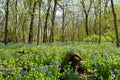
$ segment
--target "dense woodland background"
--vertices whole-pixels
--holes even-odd
[[[119,48],[119,44],[120,24],[120,1],[118,0],[68,0],[0,0],[0,42],[4,42],[5,44],[10,43],[38,43],[36,44],[43,43],[64,42],[76,42],[74,41],[83,42],[95,42],[99,43],[103,42],[107,42],[118,43],[116,44]]]

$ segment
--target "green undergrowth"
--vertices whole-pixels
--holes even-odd
[[[65,56],[68,52],[72,52],[80,54],[81,57],[83,61],[82,62],[83,65],[82,65],[88,72],[92,72],[98,78],[88,77],[87,76],[87,80],[98,80],[99,77],[99,80],[120,80],[120,48],[115,48],[117,47],[113,44],[109,43],[96,44],[88,43],[73,43],[75,44],[69,43],[70,44],[62,43],[55,43],[53,44],[41,44],[37,45],[33,44],[16,44],[0,45],[0,80],[58,80],[61,75],[65,76],[66,73],[61,74],[60,72],[59,74],[59,67]],[[70,72],[66,70],[66,72],[70,75],[66,77],[69,77],[68,80],[81,80],[81,78],[77,78],[75,73],[70,74],[67,72]]]

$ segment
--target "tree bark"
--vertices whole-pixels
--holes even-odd
[[[94,12],[95,16],[94,23],[94,29],[93,27],[94,31],[94,34],[97,34],[97,30],[96,32],[97,28],[97,24],[98,12],[98,5],[99,4],[95,5],[96,2],[92,2],[94,3]]]
[[[7,0],[6,5],[6,9],[5,13],[6,11],[5,18],[6,16],[5,25],[5,41],[4,39],[5,46],[8,42],[8,28],[7,30],[8,26],[8,21],[9,9],[9,0]]]
[[[85,26],[86,28],[85,27],[86,33],[86,35],[89,36],[88,24],[88,14],[86,14],[85,17],[86,18],[85,21]]]
[[[65,24],[65,15],[64,6],[62,10],[63,11],[62,14],[62,42],[66,41],[65,40],[64,38],[65,32],[64,34]]]
[[[45,21],[44,28],[43,39],[43,43],[47,43],[47,27],[48,21],[49,13],[51,6],[50,2],[51,4],[51,0],[48,0],[48,7],[46,16]]]
[[[81,2],[83,9],[83,10],[85,14],[85,20],[86,18],[85,23],[85,31],[87,36],[89,36],[89,32],[88,23],[88,18],[89,14],[92,4],[92,0],[90,0],[90,3],[88,8],[87,10],[85,4],[84,0],[79,1]]]
[[[50,43],[53,43],[54,41],[54,31],[55,21],[56,9],[57,4],[57,0],[54,0],[54,6],[52,18],[52,23],[51,30],[50,39]]]
[[[59,8],[60,7],[62,11],[62,29],[61,33],[62,31],[61,37],[61,41],[64,42],[65,40],[65,31],[64,33],[65,25],[65,8],[64,10],[65,7],[63,2],[63,5],[58,4]]]
[[[114,5],[113,0],[111,0],[111,5],[112,11],[114,18],[114,24],[116,36],[116,46],[119,47],[119,42],[118,31],[117,24],[116,19],[117,21],[116,13],[114,9]]]
[[[33,9],[31,15],[31,16],[30,29],[29,34],[29,38],[28,43],[33,43],[33,28],[34,20],[34,16],[36,4],[37,2],[35,0],[33,7]]]
[[[102,27],[101,22],[101,0],[99,0],[99,6],[100,4],[99,9],[100,11],[99,16],[99,20],[100,18],[99,23],[99,43],[98,41],[99,45],[101,42],[101,38],[102,34],[101,36],[102,32],[101,25]]]
[[[39,39],[40,35],[40,31],[41,19],[41,6],[42,0],[39,0],[39,18],[38,27],[37,40],[37,46],[39,43],[40,37]]]
[[[18,42],[17,41],[16,29],[17,25],[17,0],[15,2],[15,20],[14,33],[14,43]]]
[[[22,25],[22,33],[23,43],[25,43],[25,28],[26,18],[24,18]],[[26,17],[24,15],[26,15],[25,13],[23,16]]]

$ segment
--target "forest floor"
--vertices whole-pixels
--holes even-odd
[[[61,63],[64,59],[66,54],[70,51],[75,53],[80,54],[81,58],[83,59],[82,64],[85,69],[90,72],[92,72],[95,77],[99,78],[99,80],[106,80],[106,79],[110,80],[114,79],[116,80],[120,80],[120,48],[118,48],[114,45],[116,44],[108,43],[103,43],[99,44],[95,43],[94,44],[90,43],[73,43],[75,44],[69,43],[54,43],[52,44],[41,44],[37,45],[33,44],[10,44],[6,45],[0,44],[0,80],[59,80],[57,79],[61,76],[66,76],[67,73],[68,80],[81,80],[80,77],[75,77],[77,76],[77,72],[72,73],[71,74],[69,69],[65,69],[67,70],[63,73],[59,73],[59,67]],[[95,80],[97,79],[90,76],[89,77],[88,75],[87,80]]]

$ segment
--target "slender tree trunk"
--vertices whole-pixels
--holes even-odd
[[[72,23],[72,38],[71,36],[72,40],[73,45],[74,44],[75,36],[75,32],[74,19],[74,11],[73,13],[73,17],[72,20],[73,18]]]
[[[23,43],[25,43],[25,21],[26,23],[25,19],[25,17],[22,24],[22,31]]]
[[[14,43],[18,42],[17,41],[17,37],[16,33],[17,21],[17,0],[15,2],[15,17],[16,21],[15,21],[14,34],[14,40],[15,38]]]
[[[79,23],[79,19],[77,19],[76,27],[77,29],[77,41],[81,42],[80,41],[80,32]],[[79,17],[78,15],[77,17]]]
[[[9,9],[9,0],[7,0],[6,5],[6,9],[5,13],[6,11],[5,18],[6,18],[5,23],[5,41],[4,39],[5,46],[8,42],[8,28],[7,30],[8,26],[8,21]]]
[[[94,23],[94,34],[97,34],[96,28],[97,26],[97,21],[98,13],[97,15],[98,10],[96,4],[95,6],[95,1],[94,4],[94,12],[95,16]]]
[[[72,42],[74,45],[75,37],[75,32],[76,34],[75,29],[75,23],[74,25],[75,17],[75,9],[74,11],[75,7],[74,9],[75,4],[74,6],[74,0],[72,0],[73,11],[72,16]]]
[[[87,36],[89,36],[89,32],[88,23],[88,18],[90,10],[92,6],[93,0],[90,0],[90,4],[86,6],[89,6],[87,10],[85,4],[85,0],[80,0],[81,4],[82,4],[83,10],[85,14],[85,31]]]
[[[65,33],[64,33],[65,21],[65,17],[64,6],[62,10],[63,11],[62,16],[62,41],[63,43],[65,39],[64,38]]]
[[[105,16],[104,14],[105,23],[104,21],[105,24],[105,27],[107,27],[107,18],[106,17],[108,4],[108,0],[103,0],[105,1],[104,12]]]
[[[38,27],[37,40],[37,46],[39,43],[40,37],[39,39],[40,35],[40,31],[41,19],[41,6],[42,0],[39,0],[39,20]]]
[[[25,43],[25,31],[24,26],[22,26],[23,30],[22,29],[23,35],[23,43]]]
[[[56,10],[57,4],[57,0],[54,0],[54,6],[52,18],[52,23],[51,30],[50,39],[50,43],[53,43],[54,41],[54,32],[55,20]]]
[[[102,26],[101,23],[101,0],[99,2],[100,7],[99,10],[100,8],[99,19],[100,19],[99,24],[99,42],[98,42],[100,45],[101,41],[101,36],[102,32],[101,29],[102,31],[101,26]]]
[[[44,30],[43,37],[43,43],[46,43],[47,41],[47,27],[48,21],[49,13],[51,6],[50,2],[51,4],[51,0],[48,0],[48,8],[45,20]]]
[[[97,34],[96,30],[97,24],[96,25],[97,17],[95,17],[94,22],[94,34]]]
[[[85,16],[86,20],[85,18],[86,22],[85,20],[85,25],[86,29],[85,27],[86,31],[86,35],[89,36],[88,24],[88,14],[86,14]]]
[[[117,24],[116,20],[117,20],[116,14],[114,9],[114,5],[113,0],[111,0],[111,5],[112,11],[114,18],[114,24],[116,36],[116,46],[119,47],[119,42],[118,31]]]
[[[35,0],[33,8],[31,15],[31,16],[30,29],[29,34],[29,38],[28,43],[33,43],[33,28],[34,20],[34,16],[36,4],[37,2]]]
[[[80,41],[80,29],[77,29],[77,33],[79,33],[77,35],[79,43]]]
[[[40,33],[41,34],[40,37],[41,38],[40,40],[42,43],[43,39],[43,25],[41,24],[43,24],[41,20],[41,22]]]
[[[57,5],[61,8],[62,12],[62,29],[61,33],[62,31],[61,36],[61,41],[64,42],[65,40],[65,31],[64,33],[65,27],[65,7],[63,3],[62,7],[60,4]]]

